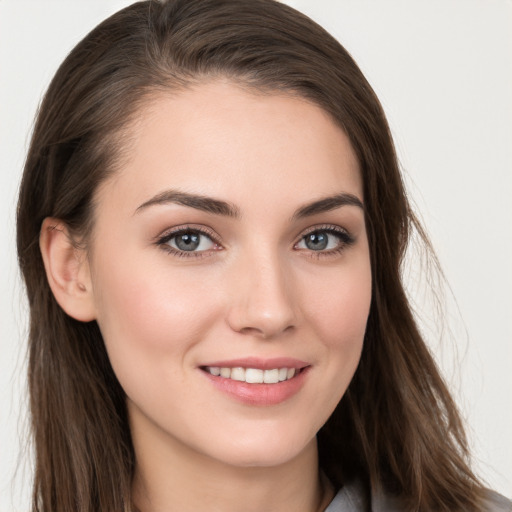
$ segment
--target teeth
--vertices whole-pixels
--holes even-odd
[[[251,368],[233,367],[235,368],[223,367],[204,367],[212,376],[219,376],[230,379],[249,383],[265,383],[272,384],[288,380],[294,377],[296,373],[295,368],[280,368],[264,370]]]
[[[265,370],[263,373],[263,382],[266,383],[275,383],[279,382],[279,370],[277,369],[272,369],[270,370]]]
[[[246,372],[244,368],[238,367],[236,367],[231,369],[231,377],[229,377],[233,380],[241,381],[245,381],[246,379]]]
[[[260,369],[256,369],[248,368],[245,372],[245,381],[249,383],[263,383],[264,376],[264,372]]]
[[[224,377],[225,378],[230,378],[231,376],[231,368],[220,368],[220,376]]]
[[[209,367],[209,371],[212,375],[217,376],[221,375],[220,374],[220,368],[218,367]]]

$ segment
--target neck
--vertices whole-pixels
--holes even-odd
[[[139,438],[136,431],[132,433],[137,463],[133,487],[134,502],[140,512],[185,512],[203,510],[214,512],[255,512],[265,510],[276,512],[315,512],[323,510],[332,499],[333,491],[319,476],[316,439],[312,440],[296,457],[276,466],[254,467],[235,466],[213,459],[186,446],[167,434],[162,434],[160,442],[147,443],[147,439]]]

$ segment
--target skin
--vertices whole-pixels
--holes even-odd
[[[86,263],[88,277],[81,286],[89,295],[90,307],[100,327],[114,371],[125,390],[137,463],[134,490],[135,501],[143,512],[212,510],[227,511],[322,511],[332,497],[332,490],[319,477],[315,435],[341,399],[359,363],[371,296],[371,273],[363,207],[350,204],[303,216],[295,215],[305,205],[340,193],[349,194],[363,202],[362,181],[356,157],[345,134],[320,107],[292,95],[255,94],[226,81],[217,81],[171,95],[159,94],[144,107],[130,133],[131,146],[120,170],[100,187],[96,196],[95,225]],[[300,390],[282,403],[265,406],[244,403],[215,388],[200,367],[208,362],[246,357],[294,357],[310,365]],[[168,190],[214,198],[230,204],[235,215],[216,214],[173,202],[156,200]],[[178,254],[168,251],[176,239],[160,242],[173,228],[185,226],[208,230],[198,251]],[[328,236],[330,250],[312,250],[305,245],[304,234],[314,229]],[[349,233],[352,243],[324,230],[334,228]]]

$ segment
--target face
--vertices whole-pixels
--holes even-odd
[[[95,312],[114,371],[126,393],[135,448],[144,443],[158,453],[170,447],[240,467],[279,465],[298,456],[315,442],[315,435],[340,401],[359,363],[371,297],[371,274],[363,208],[362,182],[356,158],[347,137],[319,107],[293,96],[253,94],[227,82],[206,84],[175,95],[155,97],[142,111],[132,133],[130,149],[122,168],[99,188],[96,199],[95,223],[89,260]]]

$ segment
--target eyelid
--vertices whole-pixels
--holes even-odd
[[[192,224],[182,224],[165,230],[154,238],[154,243],[170,254],[181,257],[190,258],[206,257],[210,255],[214,252],[223,249],[222,243],[220,241],[220,236],[210,228],[204,225]],[[219,247],[214,249],[199,251],[182,251],[171,246],[167,243],[174,237],[185,232],[196,232],[211,239],[214,244]]]
[[[312,226],[301,232],[301,233],[293,245],[294,249],[306,237],[310,234],[317,232],[327,232],[339,236],[340,240],[339,246],[333,249],[320,251],[316,251],[305,249],[296,249],[305,252],[317,258],[333,256],[340,253],[355,243],[356,239],[347,229],[335,224],[322,224],[318,225]]]
[[[300,239],[309,234],[318,231],[332,231],[342,233],[349,235],[349,231],[341,226],[334,224],[320,224],[318,225],[314,225],[305,229],[305,230],[300,233],[299,239]]]
[[[348,230],[338,225],[332,224],[319,224],[321,225],[316,225],[308,228],[301,232],[294,244],[295,246],[299,242],[305,237],[310,234],[319,231],[325,231],[341,235],[343,235],[352,239],[354,238]]]
[[[220,236],[210,228],[204,225],[196,224],[182,224],[174,227],[168,228],[155,237],[154,240],[157,242],[161,241],[166,238],[170,238],[184,232],[191,231],[195,231],[207,236],[220,245]]]

